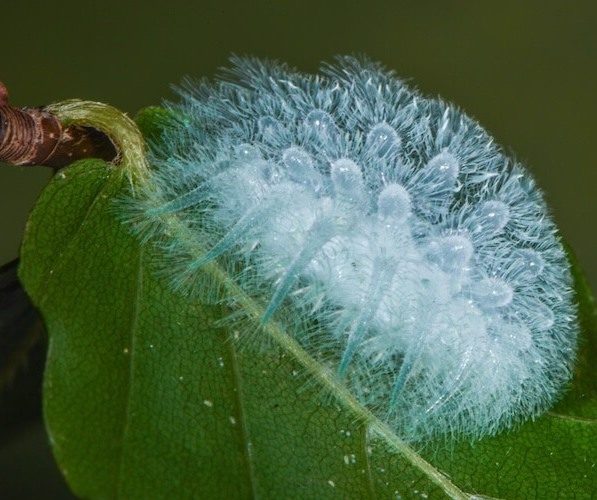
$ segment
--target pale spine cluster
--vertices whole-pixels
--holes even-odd
[[[407,440],[420,440],[434,435],[463,434],[475,437],[489,434],[548,409],[569,379],[576,343],[576,319],[568,261],[540,193],[529,174],[495,145],[491,137],[475,122],[452,105],[419,95],[377,64],[343,56],[314,76],[302,74],[284,65],[252,59],[233,59],[233,66],[216,81],[186,86],[181,104],[170,105],[175,122],[154,147],[152,178],[141,198],[144,221],[164,250],[164,266],[177,289],[201,289],[201,270],[209,263],[218,262],[245,292],[263,304],[262,327],[277,321],[311,354],[333,370],[361,402],[390,424]],[[164,214],[176,214],[206,250],[202,256],[191,255],[182,240],[159,224]]]

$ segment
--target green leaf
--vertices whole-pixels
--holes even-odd
[[[105,121],[104,110],[97,108],[76,118],[94,126],[98,120],[120,145],[124,159],[120,168],[93,160],[78,162],[59,173],[43,193],[30,218],[22,251],[21,279],[45,318],[50,337],[44,392],[45,417],[55,456],[74,493],[87,498],[397,498],[466,498],[473,495],[513,498],[589,497],[596,487],[597,439],[595,386],[590,364],[595,358],[595,307],[580,274],[576,274],[583,317],[583,357],[570,395],[554,412],[509,433],[475,443],[436,443],[417,451],[400,441],[393,432],[363,407],[334,378],[303,351],[291,337],[274,325],[266,330],[271,347],[256,350],[241,341],[246,334],[217,323],[227,313],[219,307],[190,301],[172,292],[152,268],[160,253],[148,244],[141,245],[119,221],[114,200],[122,198],[145,172],[139,138],[123,117],[111,115],[112,124]],[[234,284],[215,263],[208,271],[224,289],[234,290]],[[235,291],[245,316],[260,316],[259,306]],[[167,222],[174,227],[178,220],[172,215]]]

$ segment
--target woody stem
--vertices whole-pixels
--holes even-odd
[[[10,105],[8,101],[8,92],[4,84],[0,83],[0,163],[23,166],[40,165],[58,168],[83,158],[98,158],[111,162],[118,159],[118,151],[114,144],[106,134],[95,128],[78,125],[64,126],[56,115],[44,108],[17,108]]]

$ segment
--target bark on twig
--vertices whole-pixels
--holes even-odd
[[[118,156],[118,152],[115,146],[108,136],[95,128],[76,125],[64,126],[56,116],[42,108],[16,108],[11,106],[8,101],[8,92],[5,86],[0,81],[0,161],[7,164],[24,166],[31,165],[40,165],[58,168],[83,158],[99,158],[110,162],[116,160]]]

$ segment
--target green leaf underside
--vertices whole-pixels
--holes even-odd
[[[45,418],[57,460],[75,494],[88,498],[437,498],[479,495],[506,498],[589,498],[596,487],[597,433],[594,384],[585,381],[575,382],[571,395],[581,386],[583,398],[563,401],[554,412],[511,432],[476,443],[440,443],[426,447],[423,456],[409,448],[362,407],[285,333],[274,327],[268,330],[278,348],[258,351],[239,347],[238,333],[213,324],[225,313],[218,307],[192,302],[176,294],[150,269],[155,250],[149,246],[142,249],[115,215],[114,200],[123,196],[130,185],[121,171],[94,159],[72,165],[57,175],[42,195],[31,216],[22,252],[21,279],[44,317],[51,337],[44,391]],[[595,327],[593,303],[581,297],[585,332],[582,356],[594,358]],[[211,271],[229,287],[234,286],[215,265]],[[249,315],[260,313],[249,300],[243,305]],[[580,375],[591,378],[588,368]]]

